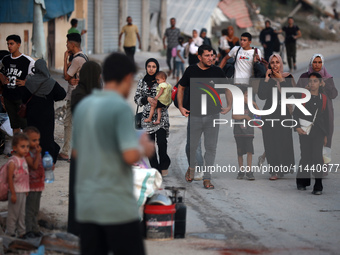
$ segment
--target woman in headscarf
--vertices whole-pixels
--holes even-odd
[[[23,94],[23,103],[27,103],[27,125],[36,127],[40,132],[40,145],[42,149],[42,155],[44,155],[47,150],[53,158],[54,163],[56,163],[57,158],[60,148],[58,144],[54,140],[55,117],[54,102],[62,100],[65,98],[66,94],[65,90],[52,78],[48,70],[46,63],[43,59],[38,59],[35,63],[33,75],[28,76]]]
[[[156,140],[158,148],[158,155],[159,161],[157,158],[156,150],[153,156],[149,158],[150,163],[151,167],[156,168],[163,176],[167,175],[169,166],[171,161],[167,153],[167,138],[169,134],[169,117],[167,108],[162,108],[161,123],[154,126],[153,122],[158,118],[156,113],[152,118],[152,122],[147,123],[143,121],[149,116],[151,105],[156,105],[158,101],[153,98],[157,95],[156,89],[158,85],[156,81],[155,75],[159,70],[159,64],[157,60],[153,58],[149,58],[145,64],[146,74],[143,79],[139,80],[134,98],[135,103],[139,106],[143,106],[143,115],[141,123],[143,128],[149,135],[151,140],[155,141]]]
[[[200,34],[200,36],[203,40],[203,45],[207,45],[212,46],[210,38],[207,37],[207,30],[206,28],[202,28]]]
[[[324,93],[327,97],[327,106],[329,114],[329,132],[327,138],[327,142],[326,147],[331,148],[333,132],[334,132],[334,110],[333,106],[332,99],[334,99],[338,96],[338,92],[336,88],[334,83],[333,76],[329,74],[325,68],[323,55],[319,54],[314,54],[311,59],[307,71],[301,75],[296,86],[304,88],[308,88],[308,82],[309,78],[308,77],[311,73],[316,72],[322,76],[323,82],[322,84]]]
[[[84,63],[79,73],[79,82],[76,88],[72,91],[71,98],[71,108],[72,114],[80,101],[91,93],[93,89],[101,89],[102,87],[100,78],[102,70],[99,64],[93,61],[89,61]],[[80,227],[78,223],[75,218],[75,196],[74,196],[76,169],[76,161],[72,154],[71,157],[70,163],[69,182],[69,198],[68,223],[67,232],[71,233],[78,236],[80,235]]]
[[[79,74],[80,78],[79,82],[76,88],[72,91],[71,100],[71,106],[72,114],[77,104],[85,97],[91,93],[93,89],[98,88],[96,89],[101,89],[100,74],[101,76],[101,68],[99,64],[93,61],[89,61],[85,63],[84,63],[81,69]]]
[[[258,95],[261,100],[266,100],[263,110],[267,110],[270,109],[273,103],[273,88],[277,88],[277,101],[276,110],[269,115],[261,116],[264,123],[262,128],[265,153],[269,167],[271,167],[270,172],[271,175],[270,180],[275,180],[282,176],[286,173],[290,173],[290,168],[295,165],[292,134],[292,128],[288,127],[284,127],[281,123],[283,120],[292,119],[292,108],[286,105],[286,112],[284,115],[281,111],[281,88],[286,87],[296,87],[293,76],[289,73],[283,73],[283,63],[281,57],[277,54],[273,54],[269,59],[270,67],[267,71],[265,79],[261,79],[259,86]],[[294,124],[290,121],[285,121],[283,125],[290,126]],[[274,118],[277,121],[269,121]]]
[[[229,46],[231,51],[234,46],[238,46],[240,45],[239,42],[239,38],[234,35],[234,30],[233,26],[229,26],[227,27],[228,33],[227,38]]]

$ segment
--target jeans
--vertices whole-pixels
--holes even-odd
[[[203,132],[204,136],[204,146],[205,150],[204,159],[206,168],[204,173],[203,180],[211,180],[211,175],[210,171],[207,171],[209,166],[213,166],[215,161],[216,151],[219,129],[218,125],[213,128],[213,120],[219,118],[219,114],[213,114],[215,115],[199,116],[189,116],[188,124],[187,129],[187,136],[186,153],[190,169],[193,168],[197,165],[196,158],[197,149]]]
[[[134,56],[136,49],[136,47],[134,46],[132,47],[124,47],[125,54],[134,62]]]
[[[182,75],[183,75],[184,71],[184,63],[180,62],[182,61],[177,61],[175,62],[176,64],[176,77],[180,77],[180,70]]]

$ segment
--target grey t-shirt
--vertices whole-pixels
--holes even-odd
[[[133,175],[131,166],[125,163],[122,154],[126,150],[138,148],[138,141],[136,132],[134,128],[134,117],[130,107],[126,101],[120,95],[113,91],[105,91],[95,90],[93,94],[82,100],[76,107],[73,120],[73,147],[77,153],[76,184],[75,190],[76,194],[76,217],[79,222],[90,222],[100,224],[120,224],[139,220],[137,202],[134,196],[133,189]]]
[[[178,45],[178,39],[180,35],[180,29],[177,28],[171,29],[171,27],[169,28],[167,28],[164,34],[167,38],[167,46],[170,50]]]

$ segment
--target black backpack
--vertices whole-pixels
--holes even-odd
[[[234,76],[235,70],[235,65],[239,51],[241,48],[241,46],[239,46],[238,50],[237,50],[235,58],[232,58],[228,59],[227,63],[226,64],[223,68],[223,70],[227,78],[232,78]]]

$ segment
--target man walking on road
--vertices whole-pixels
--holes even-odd
[[[136,25],[132,24],[132,19],[129,15],[126,20],[128,24],[123,27],[119,36],[119,46],[121,46],[121,38],[123,34],[125,35],[124,44],[124,50],[126,55],[134,62],[134,56],[136,49],[137,37],[138,39],[139,45],[139,49],[141,49],[141,42],[139,34],[138,28]]]
[[[178,45],[178,39],[180,36],[180,29],[175,27],[176,23],[176,19],[175,18],[171,18],[170,21],[171,27],[167,28],[164,34],[163,41],[164,50],[165,49],[167,50],[166,59],[167,64],[169,68],[168,76],[170,76],[172,72],[173,74],[173,79],[175,76],[175,56],[173,59],[173,70],[171,66],[172,53],[172,49]],[[165,40],[167,37],[167,45],[165,44]]]
[[[73,142],[73,156],[77,158],[76,181],[76,217],[80,224],[81,236],[80,240],[81,254],[124,254],[145,255],[139,220],[137,203],[133,190],[133,176],[131,165],[140,160],[142,156],[152,156],[154,146],[145,132],[141,137],[139,144],[133,121],[134,117],[130,107],[126,100],[131,89],[136,68],[133,62],[125,55],[118,53],[113,53],[105,61],[103,67],[103,77],[105,84],[103,90],[96,90],[89,96],[81,101],[75,110],[74,117]]]
[[[279,42],[277,36],[277,35],[274,30],[271,26],[271,22],[268,20],[266,20],[265,23],[265,28],[261,31],[260,36],[260,41],[264,49],[264,57],[267,62],[269,61],[269,57],[273,54],[274,51],[279,51],[275,47],[278,42],[278,46],[279,46]]]
[[[222,69],[230,58],[235,58],[235,64],[234,83],[238,85],[244,85],[249,86],[249,80],[253,73],[253,67],[255,59],[254,60],[255,49],[251,47],[252,35],[246,32],[241,35],[240,46],[235,46],[226,56],[221,62],[220,66]],[[261,51],[257,50],[259,59],[261,57]]]
[[[285,32],[285,44],[287,55],[287,60],[291,74],[293,71],[293,67],[295,71],[297,69],[296,64],[296,40],[302,36],[299,27],[296,25],[294,25],[294,20],[292,17],[288,17],[288,26],[284,26],[281,30]]]
[[[204,141],[205,153],[204,157],[206,170],[214,165],[216,153],[217,141],[219,130],[219,125],[213,126],[214,119],[219,119],[219,113],[226,114],[231,108],[231,94],[229,90],[225,90],[227,101],[227,108],[222,108],[222,105],[215,105],[212,99],[207,100],[207,113],[202,115],[201,108],[201,95],[198,94],[201,86],[212,90],[212,83],[226,84],[224,72],[218,67],[212,65],[213,55],[213,49],[208,45],[201,45],[198,50],[198,57],[200,61],[198,64],[189,66],[186,70],[182,78],[179,82],[177,99],[178,101],[179,109],[183,116],[189,117],[187,129],[187,138],[186,151],[189,167],[185,175],[186,181],[190,183],[194,178],[196,163],[196,153],[199,142],[203,133],[204,135]],[[211,174],[209,170],[204,172],[203,181],[204,188],[209,189],[214,189],[214,186],[211,182]],[[209,85],[201,85],[202,82],[196,82],[191,78],[199,78],[203,81],[201,78],[205,78],[209,79]],[[195,97],[195,100],[186,99],[186,102],[183,101],[184,97],[184,91],[186,87],[189,94],[188,98],[190,98],[190,93],[196,93],[191,95],[191,97]]]

